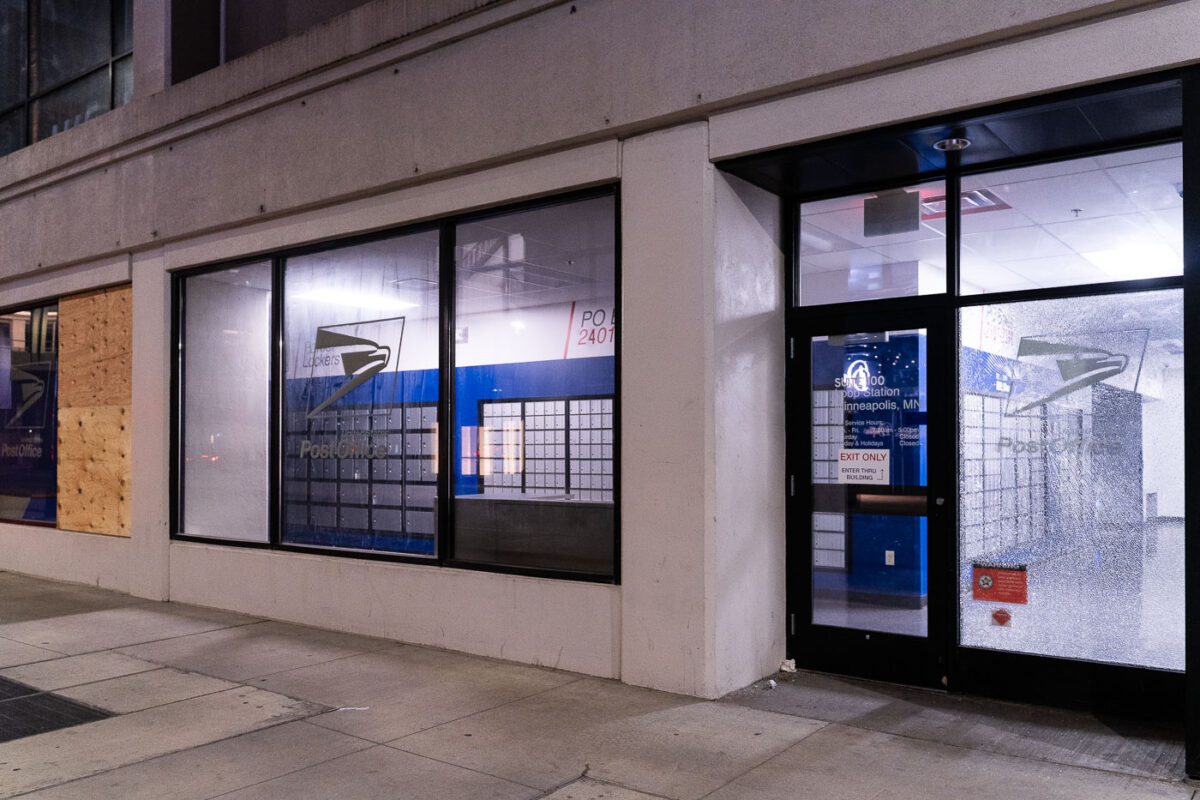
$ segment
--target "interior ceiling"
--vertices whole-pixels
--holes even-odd
[[[964,176],[963,187],[978,205],[964,204],[961,244],[962,292],[969,294],[1182,274],[1182,149],[1177,143],[1028,167]],[[873,195],[869,193],[801,204],[800,274],[878,269],[887,265],[914,262],[944,285],[945,255],[945,225],[936,200],[945,193],[941,181],[911,188],[922,195],[920,227],[910,232],[874,235],[864,225],[864,202]]]
[[[459,315],[497,311],[614,296],[615,204],[612,194],[584,200],[567,202],[460,224],[456,229],[457,292],[456,302]],[[417,318],[436,318],[439,311],[438,231],[429,230],[296,256],[287,259],[288,302],[347,304],[357,299],[366,307],[396,303]]]

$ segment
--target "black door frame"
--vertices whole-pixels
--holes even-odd
[[[954,501],[952,460],[945,454],[955,446],[950,428],[927,425],[926,458],[927,468],[925,517],[927,521],[928,634],[924,637],[812,624],[813,536],[810,522],[813,506],[810,480],[812,457],[811,414],[811,338],[815,336],[915,329],[926,329],[927,417],[953,419],[953,394],[930,391],[936,383],[950,384],[954,368],[945,355],[951,353],[952,320],[944,303],[896,309],[893,303],[872,304],[868,313],[799,309],[792,309],[789,314],[788,428],[789,485],[788,533],[789,652],[806,668],[930,687],[946,686],[948,645],[946,621],[953,605],[953,572],[946,561],[947,537],[954,535]],[[803,649],[794,645],[803,640]]]

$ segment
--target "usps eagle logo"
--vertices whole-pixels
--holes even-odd
[[[348,379],[307,413],[307,418],[312,419],[389,367],[398,356],[403,333],[404,317],[385,320],[318,327],[315,337],[312,360],[315,375],[317,364],[332,366],[324,371],[331,377],[340,373]]]
[[[1148,338],[1148,329],[1067,335],[1043,335],[1023,337],[1020,341],[1005,412],[1009,416],[1021,416],[1052,402],[1069,402],[1068,397],[1088,388],[1103,383],[1129,391],[1136,391]]]

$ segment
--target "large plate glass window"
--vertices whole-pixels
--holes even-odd
[[[492,217],[456,226],[456,309],[455,328],[454,559],[478,563],[568,571],[603,576],[613,575],[616,477],[615,341],[617,334],[615,272],[615,197],[608,195]]]
[[[56,520],[57,473],[56,469],[58,316],[56,304],[0,314],[0,520],[54,524]]]
[[[959,540],[960,642],[973,647],[1177,670],[1184,668],[1184,563],[1183,310],[1181,289],[970,307],[960,311],[959,387],[960,511]]]
[[[941,181],[918,185],[802,203],[800,207],[800,224],[796,288],[798,305],[815,305],[942,293],[946,292],[945,185]]]
[[[180,395],[182,411],[179,532],[187,535],[254,542],[268,542],[269,476],[270,332],[272,289],[270,262],[244,265],[186,277],[182,287],[182,326],[186,343],[181,356],[182,380]]]
[[[289,544],[430,556],[437,555],[436,528],[439,324],[438,235],[437,229],[287,258],[284,276],[284,359],[283,512],[281,542]]]

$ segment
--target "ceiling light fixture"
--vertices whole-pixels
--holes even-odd
[[[964,150],[971,145],[970,140],[964,137],[950,137],[935,142],[933,146],[936,150],[943,152],[958,152]]]

